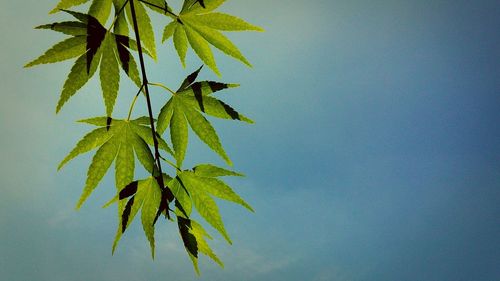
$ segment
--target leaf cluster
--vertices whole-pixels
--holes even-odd
[[[61,162],[58,169],[62,168],[71,160],[82,154],[95,151],[88,169],[86,182],[76,208],[80,208],[96,188],[114,163],[115,187],[116,196],[104,206],[118,205],[118,226],[113,247],[114,252],[120,238],[140,212],[142,227],[151,247],[152,257],[155,252],[155,226],[161,217],[176,222],[182,242],[197,272],[199,253],[204,254],[222,266],[222,262],[207,244],[212,238],[201,224],[193,219],[194,210],[230,244],[231,240],[226,230],[215,199],[221,199],[238,204],[249,210],[254,211],[221,177],[244,175],[212,164],[200,164],[188,169],[182,167],[188,149],[189,129],[228,164],[233,165],[208,117],[218,118],[252,123],[254,122],[215,96],[217,92],[237,87],[237,84],[197,80],[202,67],[187,76],[175,92],[161,83],[150,83],[144,70],[143,53],[157,61],[157,52],[154,28],[149,14],[150,10],[165,16],[167,22],[162,35],[162,43],[171,38],[182,65],[186,68],[186,55],[189,47],[215,73],[220,76],[211,47],[215,48],[249,66],[249,62],[234,44],[221,31],[262,31],[262,29],[239,18],[215,11],[225,0],[184,0],[181,10],[176,14],[165,0],[61,0],[50,13],[64,12],[74,19],[42,25],[35,28],[55,31],[69,36],[47,50],[44,54],[28,63],[26,67],[59,62],[75,59],[65,81],[56,108],[57,113],[98,71],[105,110],[105,116],[85,119],[78,121],[96,127],[85,135]],[[157,86],[166,90],[171,96],[161,107],[158,116],[151,115],[134,119],[130,118],[137,99],[142,94],[149,101],[148,86]],[[138,89],[126,118],[115,118],[112,113],[120,90],[120,68]],[[137,178],[137,162],[149,174],[146,178]],[[87,13],[78,12],[70,9],[90,2]],[[162,163],[171,167],[172,173],[163,173]],[[142,76],[139,72],[136,56],[140,59]]]

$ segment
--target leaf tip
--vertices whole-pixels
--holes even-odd
[[[23,68],[29,68],[33,66],[34,66],[33,60],[32,62],[30,62],[24,65]]]

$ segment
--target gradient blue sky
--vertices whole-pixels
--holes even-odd
[[[223,270],[204,258],[201,263],[202,277],[196,278],[173,224],[164,224],[157,229],[157,259],[151,262],[147,243],[138,223],[125,235],[115,256],[111,256],[111,245],[115,229],[115,211],[99,207],[112,196],[113,178],[110,174],[80,212],[72,209],[81,192],[90,156],[81,157],[56,174],[56,165],[90,127],[72,121],[104,113],[97,81],[92,81],[56,116],[53,111],[69,64],[52,65],[26,70],[21,66],[60,39],[61,35],[31,29],[35,26],[65,17],[49,17],[46,13],[57,1],[5,1],[0,1],[0,75],[1,79],[0,138],[0,280],[13,281],[155,280],[284,281],[433,281],[491,281],[500,279],[500,14],[499,1],[335,1],[319,0],[263,1],[230,0],[222,9],[265,27],[266,33],[230,34],[255,67],[251,70],[217,53],[223,80],[242,83],[240,88],[221,96],[257,122],[252,126],[214,121],[237,170],[245,172],[248,177],[229,181],[256,209],[255,215],[235,206],[221,202],[221,209],[234,245],[228,247],[217,234],[212,244],[227,266]],[[191,51],[188,55],[190,68],[182,71],[171,46],[159,46],[160,64],[150,67],[150,79],[176,86],[181,78],[200,64]],[[199,142],[191,142],[189,163],[220,161]],[[116,116],[124,116],[134,91],[130,82],[123,83]],[[157,94],[155,101],[157,111],[162,101]],[[217,78],[205,70],[203,78]],[[158,19],[159,30],[165,21]]]

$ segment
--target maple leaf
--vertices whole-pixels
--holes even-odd
[[[100,79],[107,115],[111,117],[119,88],[120,75],[119,71],[120,67],[140,88],[141,83],[136,62],[128,49],[137,50],[136,42],[123,35],[113,33],[106,30],[98,19],[88,14],[64,10],[80,21],[57,22],[36,27],[40,29],[49,29],[73,36],[55,45],[38,58],[29,63],[24,67],[30,67],[41,64],[54,63],[78,57],[72,67],[67,79],[64,84],[56,110],[58,113],[65,103],[80,89],[84,86],[95,73],[100,64]]]
[[[194,51],[203,62],[213,70],[216,74],[220,76],[213,54],[209,45],[211,45],[228,55],[236,59],[249,66],[251,65],[234,44],[225,36],[219,31],[263,31],[263,29],[254,25],[248,23],[241,19],[224,13],[212,12],[225,2],[224,0],[207,0],[203,1],[195,0],[185,0],[181,11],[177,17],[165,27],[162,40],[163,42],[173,36],[174,45],[183,66],[185,67],[185,58],[189,44]]]
[[[120,214],[120,221],[113,245],[113,253],[121,236],[132,222],[139,210],[141,210],[141,220],[144,232],[149,242],[153,259],[155,255],[155,248],[154,227],[158,211],[160,207],[162,198],[162,190],[158,184],[157,178],[151,177],[143,180],[133,181],[120,191],[118,197],[119,202],[124,202],[124,199],[129,198],[125,206]]]
[[[133,180],[135,162],[134,153],[147,171],[153,174],[155,170],[154,158],[148,145],[153,145],[153,140],[150,127],[145,125],[149,119],[144,117],[133,120],[118,120],[105,117],[99,117],[88,119],[78,121],[100,127],[89,133],[80,140],[72,151],[63,159],[58,168],[61,169],[64,165],[77,156],[97,148],[99,148],[93,158],[88,170],[86,184],[76,208],[80,208],[84,202],[97,186],[115,159],[115,173],[116,187],[118,192]],[[173,154],[167,143],[157,135],[160,148],[168,153]]]
[[[192,262],[194,267],[197,274],[200,275],[200,271],[198,265],[198,253],[201,253],[209,257],[222,267],[224,267],[222,262],[213,251],[208,244],[207,239],[212,240],[212,238],[206,231],[202,226],[202,225],[191,219],[186,219],[181,216],[178,216],[178,226],[181,237],[186,250]]]
[[[211,96],[212,93],[228,88],[237,87],[237,84],[228,84],[211,81],[194,82],[201,69],[201,67],[187,77],[173,96],[162,108],[159,115],[157,130],[161,135],[170,126],[170,136],[175,154],[175,158],[179,167],[181,166],[187,149],[188,137],[188,123],[198,137],[220,156],[231,166],[231,161],[224,150],[217,134],[215,130],[208,120],[204,117],[202,113],[219,118],[237,120],[243,121],[249,123],[253,123],[253,121],[239,113],[234,109],[225,103]]]
[[[212,239],[202,227],[202,226],[190,218],[193,204],[202,218],[218,231],[225,238],[228,243],[232,243],[225,229],[217,206],[213,198],[214,197],[239,204],[253,212],[253,208],[239,196],[226,184],[218,177],[227,176],[242,176],[244,175],[209,164],[202,164],[195,167],[191,170],[178,171],[176,178],[171,179],[168,186],[176,200],[176,212],[179,230],[187,252],[192,261],[196,271],[199,273],[197,262],[199,252],[203,253],[211,258],[217,263],[223,267],[222,263],[213,252],[204,238]]]

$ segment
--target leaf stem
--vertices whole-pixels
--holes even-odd
[[[162,175],[163,175],[161,164],[158,141],[154,121],[149,92],[148,81],[146,72],[145,68],[143,52],[140,37],[136,14],[134,4],[134,0],[130,0],[131,13],[133,21],[134,31],[137,43],[137,47],[139,56],[141,69],[143,79],[143,85],[147,102],[147,105],[150,122],[152,136],[154,144],[155,154],[155,159],[157,163],[159,175],[158,180],[161,189],[164,191],[165,187]]]
[[[160,87],[170,92],[172,95],[176,95],[176,92],[175,92],[163,84],[161,83],[154,83],[150,82],[149,85]]]
[[[111,30],[115,24],[119,16],[123,11],[125,7],[129,1],[130,0],[126,0],[122,6],[118,11],[116,14],[114,19],[110,27],[109,26],[109,30]]]
[[[132,111],[138,98],[138,97],[143,89],[144,87],[144,85],[142,85],[137,93],[134,98],[129,109],[128,118],[127,116],[127,121],[129,121],[131,117]]]
[[[179,17],[168,9],[168,5],[165,5],[165,7],[162,7],[157,5],[144,0],[137,0],[143,3],[154,7],[162,10],[166,13],[165,14],[175,18]]]

